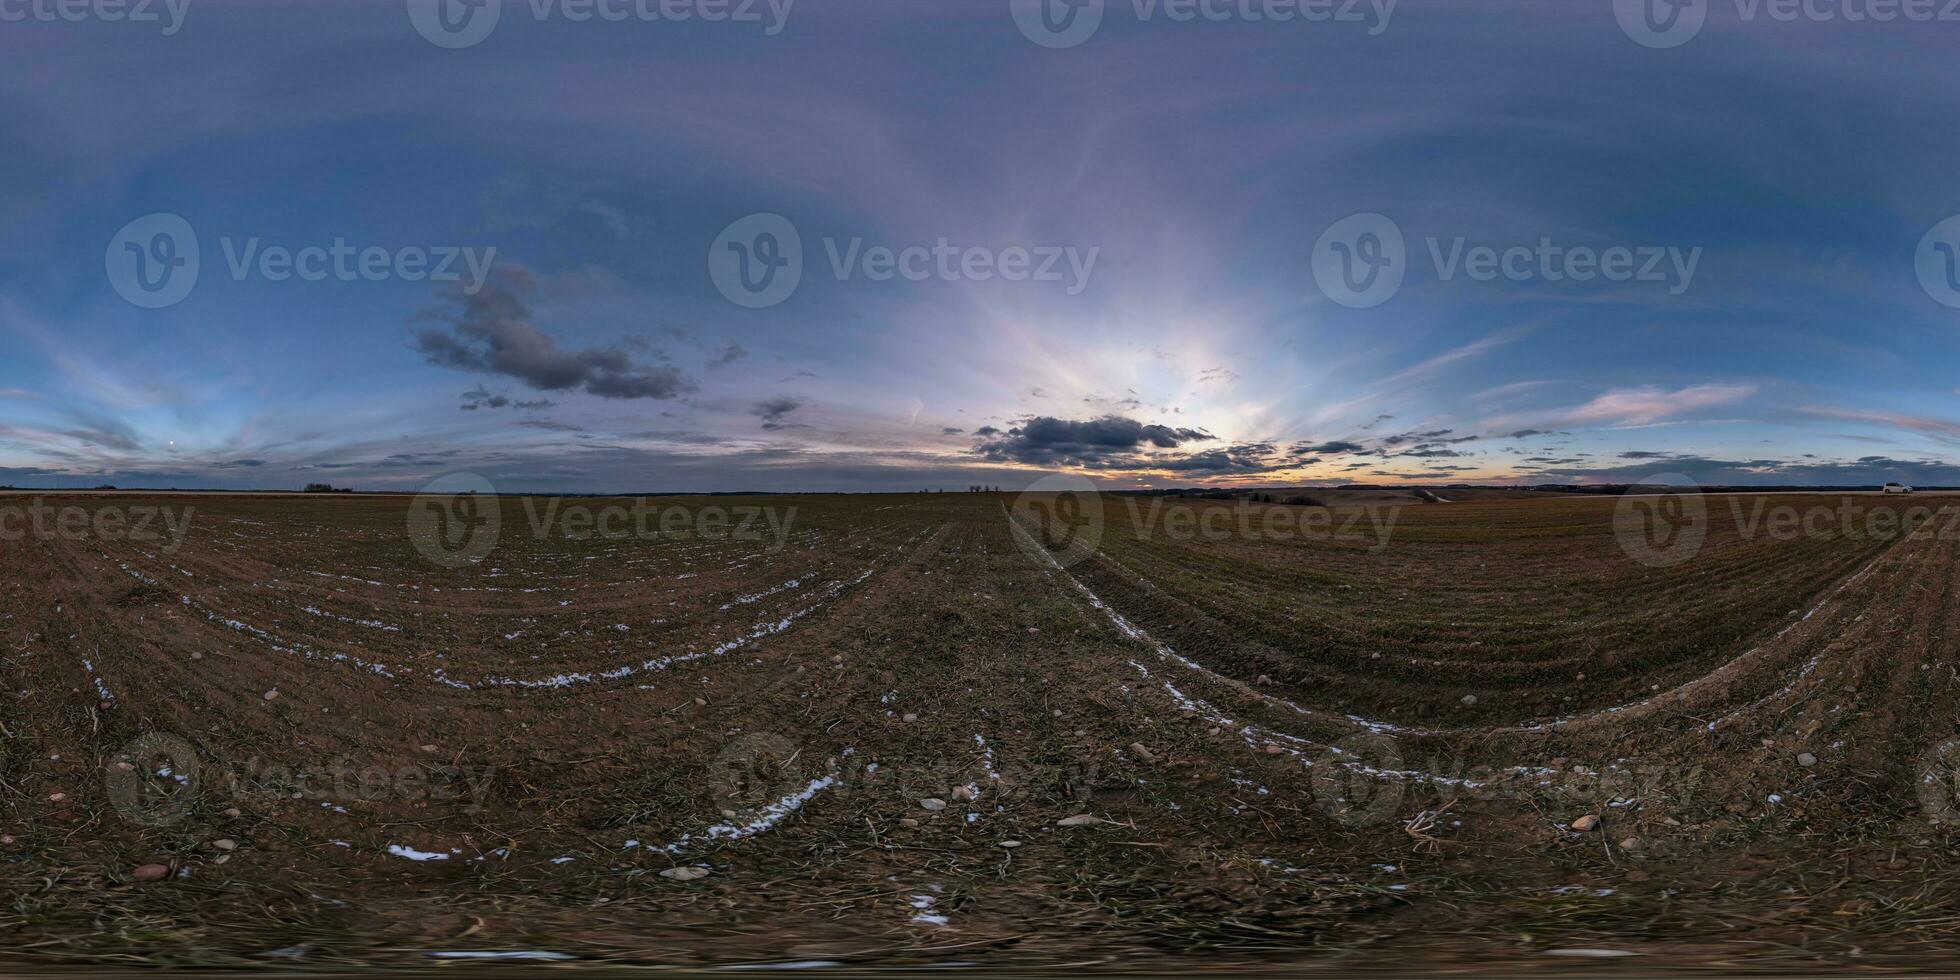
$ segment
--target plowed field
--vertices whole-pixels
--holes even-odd
[[[1021,500],[988,494],[500,501],[494,542],[476,524],[421,526],[409,497],[47,496],[88,514],[165,507],[189,519],[181,538],[90,531],[28,534],[0,543],[0,663],[5,665],[0,937],[16,966],[117,962],[304,967],[510,955],[646,964],[1264,965],[1563,964],[1572,949],[1638,954],[1633,965],[1911,966],[1960,952],[1953,775],[1960,545],[1938,498],[1858,500],[1893,515],[1893,533],[1772,533],[1753,497],[1709,498],[1705,542],[1678,564],[1632,558],[1612,498],[1559,497],[1326,511],[1328,533],[1278,534],[1245,504],[1160,504],[1225,510],[1216,534],[1179,534],[1142,498],[1104,497],[1095,549],[1061,549]],[[637,507],[653,518],[611,527],[580,514]],[[1840,508],[1822,497],[1775,497],[1769,507]]]

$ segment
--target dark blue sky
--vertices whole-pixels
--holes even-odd
[[[0,484],[415,488],[440,473],[469,469],[510,490],[882,489],[1027,483],[1052,470],[1084,471],[1114,484],[1636,479],[1670,471],[1713,483],[1959,482],[1960,271],[1955,72],[1960,22],[1869,18],[1871,0],[1819,0],[1789,21],[1748,0],[1702,3],[1702,22],[1644,38],[1620,20],[1638,1],[1358,3],[1353,21],[1275,20],[1310,3],[1107,0],[1086,37],[1041,36],[1038,5],[989,0],[757,0],[751,21],[702,20],[712,0],[601,3],[620,18],[579,20],[563,0],[501,0],[494,28],[425,36],[422,1],[191,2],[158,22],[65,21],[24,0],[0,40]],[[310,280],[264,256],[321,249]],[[456,281],[428,281],[450,254]]]

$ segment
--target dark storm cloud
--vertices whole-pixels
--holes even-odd
[[[987,434],[974,452],[996,462],[1015,462],[1036,465],[1075,465],[1099,467],[1134,465],[1144,459],[1144,448],[1174,449],[1190,442],[1211,441],[1217,437],[1197,429],[1150,424],[1114,415],[1085,421],[1067,420],[1046,416],[1034,417],[1003,433]]]
[[[1274,458],[1276,447],[1269,443],[1247,443],[1196,452],[1186,456],[1168,459],[1154,458],[1148,464],[1150,469],[1167,471],[1188,476],[1215,476],[1255,474],[1290,469],[1300,464],[1294,460]]]
[[[799,399],[784,397],[775,397],[759,402],[751,409],[751,413],[762,420],[762,428],[766,430],[779,430],[788,426],[783,420],[790,414],[803,407],[803,402]]]
[[[1367,448],[1357,443],[1345,441],[1329,441],[1316,444],[1300,444],[1293,447],[1293,452],[1302,455],[1338,455],[1368,452]]]
[[[670,365],[637,363],[622,347],[563,348],[534,324],[527,298],[537,290],[534,276],[522,266],[504,262],[474,295],[458,288],[448,294],[457,309],[429,312],[418,318],[449,324],[449,329],[426,329],[416,337],[416,347],[429,363],[439,366],[511,377],[539,390],[579,390],[606,399],[672,399],[694,387]]]
[[[467,411],[513,407],[525,410],[541,410],[555,407],[557,403],[548,399],[528,400],[514,400],[502,394],[493,394],[480,385],[476,388],[464,393],[461,397],[464,401],[460,408]]]
[[[1406,432],[1385,437],[1381,441],[1381,446],[1392,447],[1414,442],[1449,441],[1471,441],[1477,437],[1472,436],[1454,440],[1444,439],[1455,430],[1447,429],[1441,429],[1424,432]]]

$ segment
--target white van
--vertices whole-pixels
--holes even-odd
[[[1914,491],[1912,487],[1898,482],[1889,482],[1883,485],[1882,492],[1885,494],[1910,494]]]

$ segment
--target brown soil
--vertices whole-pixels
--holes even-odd
[[[1612,499],[1495,500],[1407,507],[1387,542],[1144,539],[1111,497],[1100,553],[1066,567],[992,494],[661,500],[661,507],[798,508],[783,549],[766,541],[536,537],[523,504],[507,499],[497,549],[457,570],[431,564],[409,544],[407,498],[172,497],[150,503],[198,508],[184,542],[28,538],[0,546],[0,649],[10,705],[0,735],[4,943],[11,968],[164,964],[272,968],[435,964],[435,954],[546,951],[588,964],[694,966],[796,961],[918,966],[1341,969],[1903,969],[1941,962],[1960,947],[1952,836],[1926,754],[1955,734],[1957,541],[1942,526],[1913,539],[1763,542],[1714,522],[1704,557],[1666,570],[1633,564],[1614,547]],[[125,493],[61,506],[139,506]],[[164,881],[134,880],[145,863],[168,865]],[[1638,954],[1598,962],[1573,948]]]

